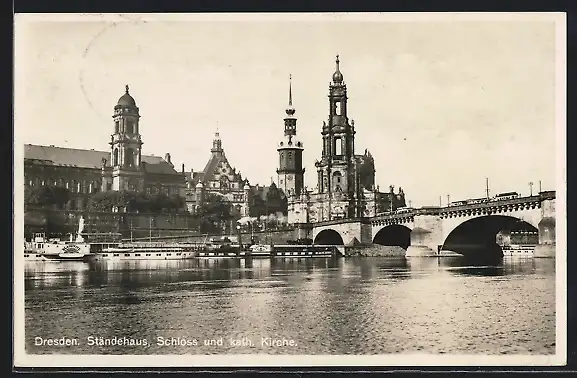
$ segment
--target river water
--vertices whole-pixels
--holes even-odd
[[[512,259],[493,265],[472,265],[461,258],[439,258],[258,259],[250,261],[228,259],[210,260],[97,262],[25,262],[25,324],[26,352],[32,354],[204,354],[254,353],[283,354],[376,354],[399,353],[518,354],[555,354],[555,261],[551,259]],[[73,345],[49,345],[52,339],[63,339]]]

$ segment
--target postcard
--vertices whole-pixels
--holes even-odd
[[[390,13],[224,14],[16,14],[15,19],[14,367],[139,367],[494,366],[557,366],[566,364],[566,16],[561,13]]]

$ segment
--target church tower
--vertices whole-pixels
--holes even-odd
[[[284,138],[279,144],[277,150],[279,153],[279,168],[277,169],[278,181],[277,185],[284,193],[288,197],[301,194],[304,188],[304,174],[305,170],[302,163],[303,152],[304,148],[302,143],[296,139],[296,135],[297,131],[296,126],[297,120],[295,116],[295,109],[292,103],[292,77],[289,77],[289,100],[284,121]]]
[[[142,156],[141,152],[142,142],[139,127],[139,110],[134,99],[129,93],[129,88],[127,84],[125,90],[125,94],[121,96],[114,108],[113,121],[114,119],[114,132],[111,137],[111,152],[112,180],[112,189],[118,191],[122,190],[135,191],[142,190],[143,184],[143,174],[140,169]]]
[[[350,202],[347,212],[347,216],[354,216],[355,210],[355,199],[358,195],[357,175],[355,171],[356,164],[354,139],[355,133],[354,122],[350,122],[347,113],[347,90],[342,73],[340,71],[340,62],[338,54],[336,60],[336,69],[332,77],[332,81],[329,85],[329,112],[328,123],[324,121],[321,134],[323,142],[321,159],[315,163],[318,176],[318,192],[330,195],[341,195],[348,198]]]

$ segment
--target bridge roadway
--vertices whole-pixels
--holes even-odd
[[[539,243],[534,252],[535,257],[555,257],[555,201],[556,195],[554,191],[547,191],[537,195],[504,200],[491,200],[479,203],[471,203],[455,206],[417,208],[402,212],[383,214],[369,218],[336,219],[312,224],[312,238],[316,243],[349,245],[358,242],[365,245],[375,244],[400,246],[407,250],[406,256],[437,256],[443,251],[457,252],[465,255],[483,250],[491,250],[501,254],[500,248],[496,248],[496,233],[520,230],[529,231],[538,231]]]

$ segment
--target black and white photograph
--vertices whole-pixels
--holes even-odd
[[[14,363],[16,367],[112,367],[469,366],[557,366],[566,364],[566,15],[553,13],[364,13],[16,14],[14,26]]]

